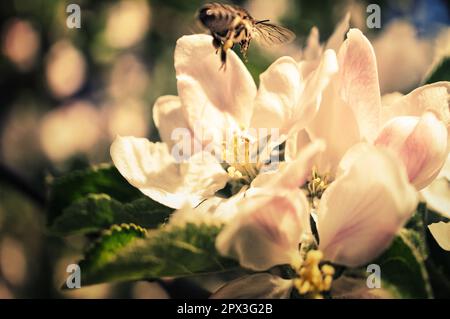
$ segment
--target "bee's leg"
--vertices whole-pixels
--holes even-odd
[[[223,45],[222,44],[221,51],[221,60],[222,64],[220,68],[221,69],[226,70],[226,54],[227,50],[231,49],[232,48],[234,44],[232,40],[228,39],[228,41],[227,39]]]
[[[219,70],[223,70],[226,71],[226,64],[227,54],[223,47],[221,47],[220,52],[220,58],[222,63],[220,68],[219,69]]]
[[[222,45],[222,42],[220,38],[215,35],[215,33],[212,33],[213,39],[212,43],[214,47],[216,50],[216,54],[217,54]]]
[[[249,47],[249,44],[250,42],[246,40],[242,40],[240,43],[240,48],[241,54],[242,54],[245,61],[246,62],[248,62],[247,56],[247,52]]]

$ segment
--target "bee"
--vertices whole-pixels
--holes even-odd
[[[282,44],[291,42],[295,38],[295,34],[291,31],[283,27],[268,22],[271,20],[257,20],[251,16],[247,10],[238,6],[218,3],[208,3],[201,7],[198,13],[198,18],[203,25],[208,29],[213,37],[213,45],[216,49],[216,53],[220,52],[220,59],[222,63],[221,69],[225,70],[226,64],[227,50],[232,49],[235,44],[239,44],[241,53],[246,61],[247,59],[247,53],[250,43],[253,38],[260,41],[264,45],[269,46]]]

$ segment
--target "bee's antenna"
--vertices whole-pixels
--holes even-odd
[[[266,19],[264,20],[260,20],[255,23],[256,24],[258,24],[268,22],[270,21],[270,19]]]

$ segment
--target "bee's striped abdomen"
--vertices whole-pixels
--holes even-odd
[[[229,28],[236,16],[236,11],[232,6],[215,3],[210,3],[212,4],[207,4],[200,9],[199,14],[199,19],[205,27],[207,27],[211,32],[220,34],[221,33],[228,31]]]

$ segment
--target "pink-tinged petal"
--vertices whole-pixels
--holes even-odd
[[[220,58],[212,44],[212,37],[207,35],[191,35],[181,37],[177,42],[175,53],[175,65],[178,91],[188,122],[192,128],[198,126],[205,130],[205,134],[216,134],[218,130],[223,130],[235,125],[248,126],[253,110],[253,104],[256,94],[256,86],[250,74],[243,63],[231,49],[227,53],[227,59],[226,70],[219,70],[221,66]]]
[[[290,57],[281,57],[272,64],[265,72],[260,75],[260,84],[254,105],[254,112],[251,123],[251,128],[277,128],[282,129],[291,118],[299,99],[299,95],[303,87],[302,79],[296,61]]]
[[[324,253],[326,259],[347,266],[354,267],[362,265],[373,260],[388,247],[397,232],[411,216],[418,202],[418,196],[413,186],[409,184],[405,169],[397,157],[387,150],[379,149],[374,146],[367,147],[356,144],[355,148],[360,148],[361,152],[359,157],[352,154],[353,164],[336,179],[324,193],[319,204],[317,225],[320,242],[319,247]]]
[[[217,238],[216,247],[222,255],[237,259],[243,267],[257,271],[265,270],[277,265],[293,263],[298,256],[298,248],[303,232],[310,232],[308,225],[303,225],[302,221],[306,220],[308,203],[306,198],[300,190],[287,193],[281,193],[269,192],[275,195],[255,195],[240,202],[238,206],[239,214],[227,224]]]
[[[344,40],[345,36],[345,35],[349,29],[350,19],[351,16],[349,12],[347,12],[343,19],[342,19],[336,27],[333,33],[328,40],[326,45],[326,49],[331,49],[337,52],[341,46]]]
[[[126,178],[129,183],[154,200],[173,208],[179,208],[187,203],[194,207],[198,205],[202,200],[211,196],[218,190],[225,186],[228,176],[221,166],[210,153],[198,153],[191,157],[188,162],[177,163],[170,153],[166,143],[153,143],[144,138],[118,136],[113,143],[110,151],[113,162],[121,174]]]
[[[448,127],[450,124],[450,82],[439,82],[423,86],[400,98],[394,100],[389,104],[382,108],[382,121],[385,122],[397,116],[422,116],[423,113],[427,111],[431,111],[435,113],[444,124]]]
[[[266,273],[257,273],[259,274],[254,274],[243,276],[225,284],[214,293],[211,297],[211,299],[285,299],[289,298],[293,287],[293,280],[287,279],[282,279],[281,277]]]
[[[407,116],[397,117],[387,122],[377,138],[374,144],[385,146],[394,151],[403,162],[406,167],[410,181],[418,189],[422,189],[435,179],[444,164],[448,154],[447,147],[447,142],[448,134],[445,126],[432,112],[426,112],[421,117]]]
[[[428,227],[433,236],[441,248],[447,251],[450,251],[450,222],[444,223],[446,222],[438,222],[440,223],[435,223],[428,225]]]
[[[338,55],[340,68],[339,75],[340,88],[339,93],[343,100],[350,106],[354,113],[358,124],[361,137],[365,138],[372,142],[378,131],[380,122],[381,102],[380,90],[378,80],[377,67],[376,60],[373,48],[367,38],[357,29],[351,29],[347,34],[347,38],[342,45]]]
[[[157,99],[153,107],[153,119],[158,130],[161,140],[171,148],[176,142],[176,130],[180,128],[184,128],[190,130],[183,111],[180,98],[178,96],[174,96],[166,95],[168,96],[163,96]]]

